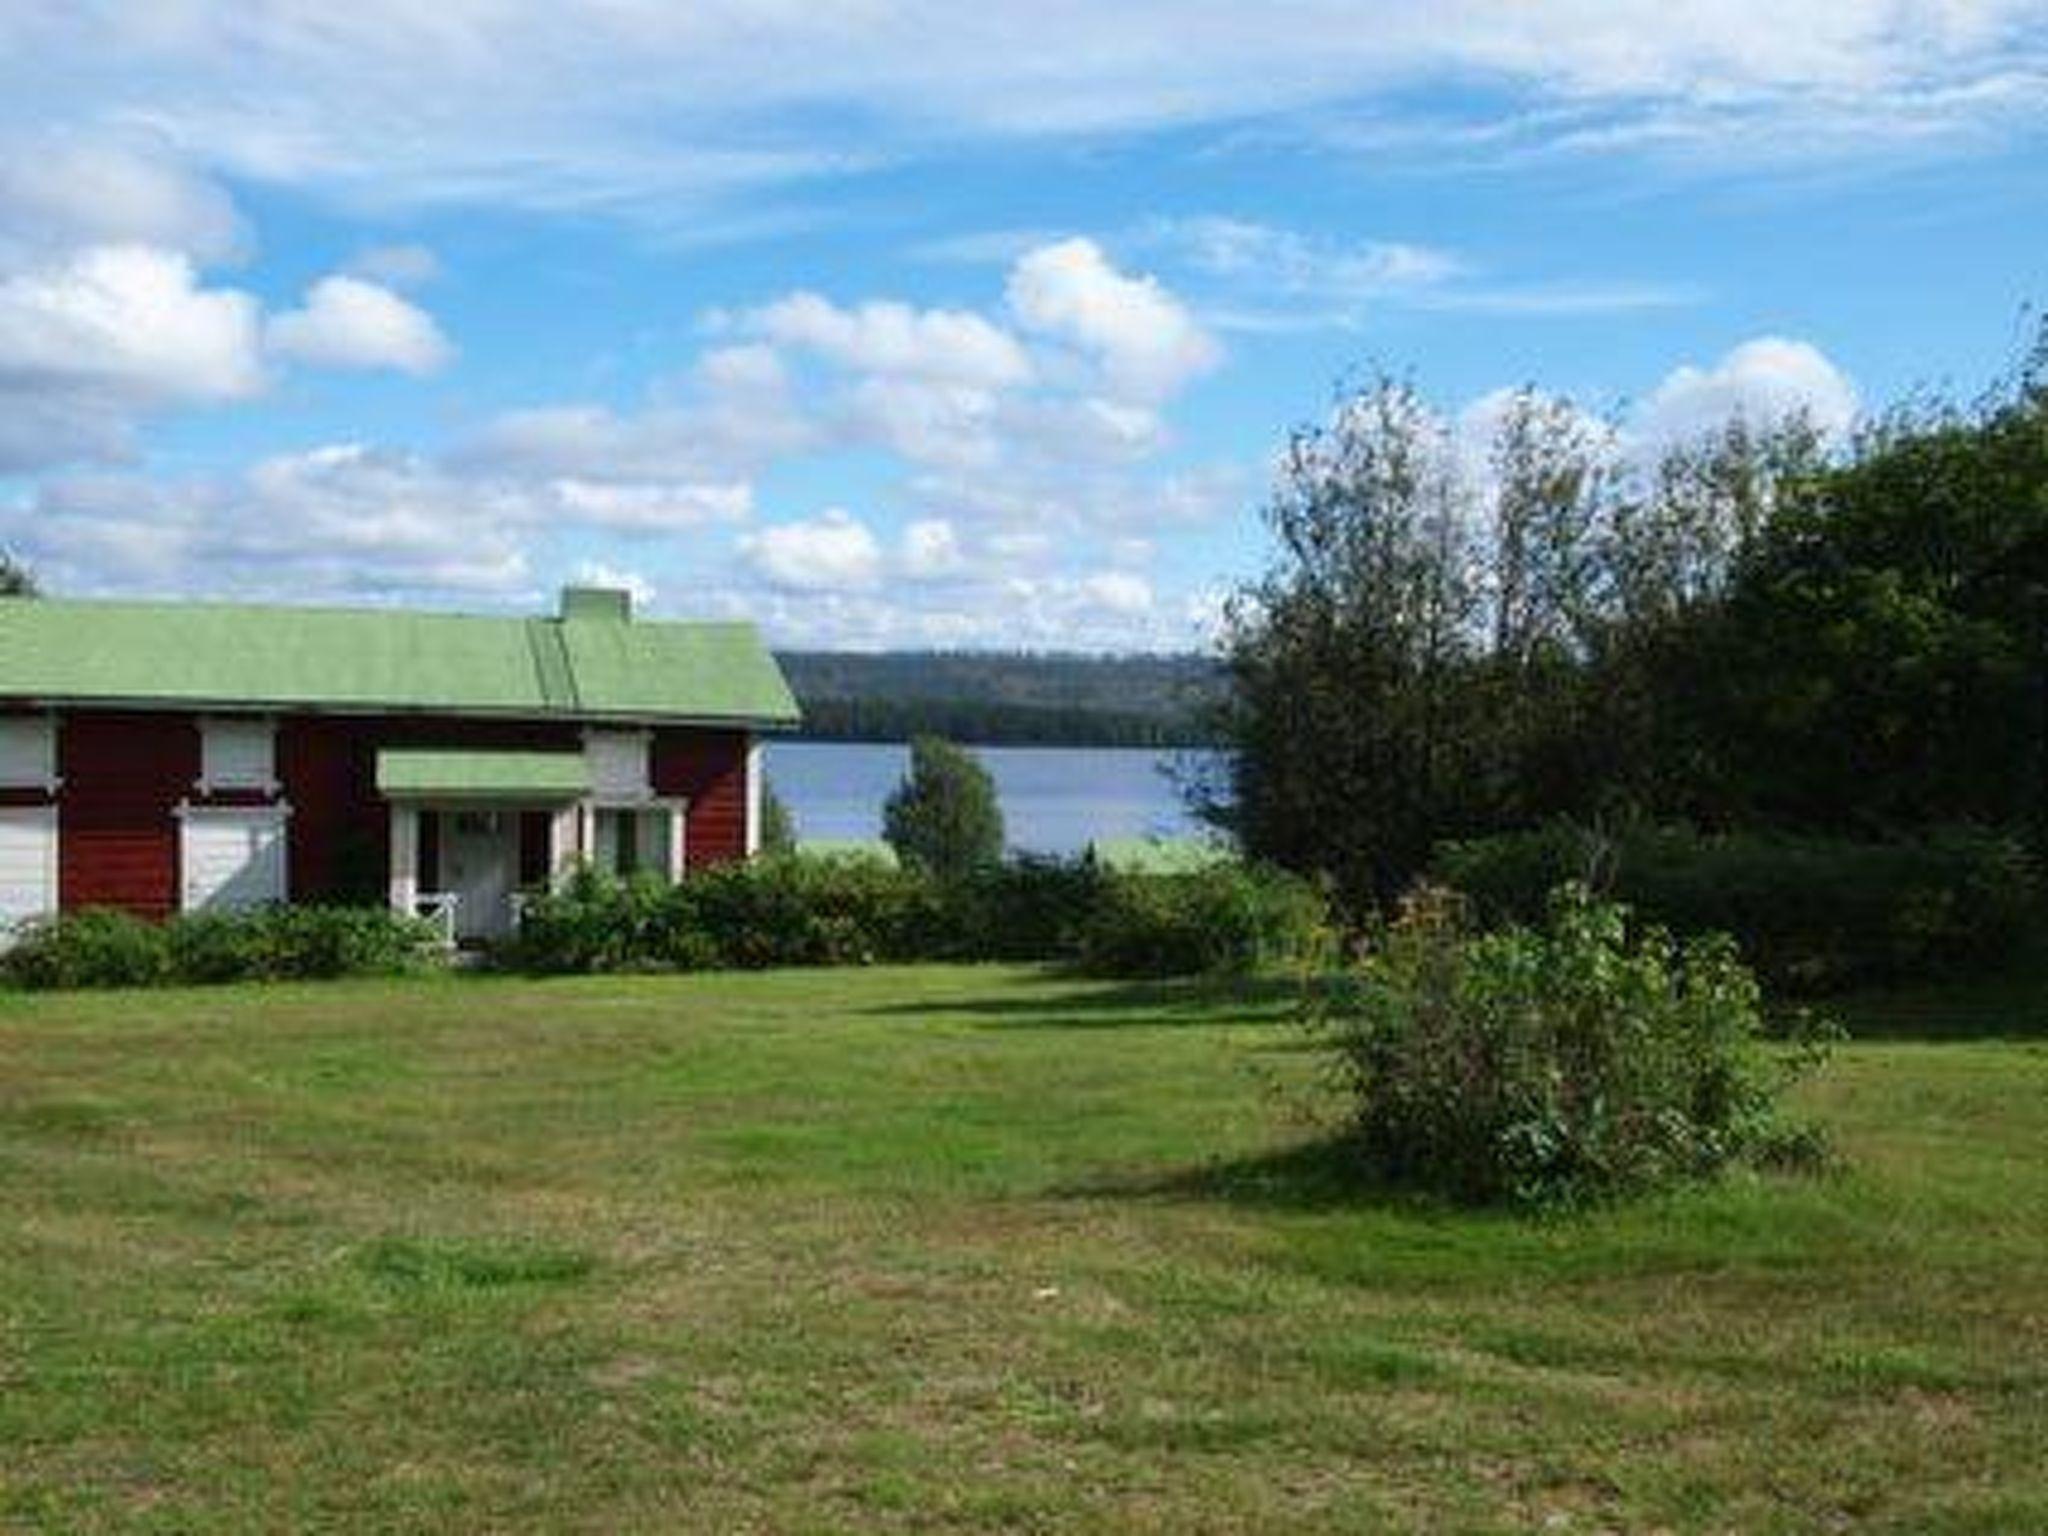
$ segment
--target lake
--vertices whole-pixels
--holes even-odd
[[[1197,830],[1167,772],[1173,764],[1200,759],[1204,754],[1138,749],[1019,747],[983,747],[971,749],[995,779],[1011,847],[1035,853],[1073,854],[1095,837],[1188,834]],[[766,748],[767,777],[794,817],[799,838],[873,838],[881,836],[882,804],[907,771],[908,749],[903,745],[770,740]]]

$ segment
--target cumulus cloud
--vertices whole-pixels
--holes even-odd
[[[757,575],[776,588],[808,592],[855,591],[876,587],[883,575],[884,559],[881,544],[865,524],[842,509],[833,508],[812,519],[774,525],[742,538],[739,547],[742,557]]]
[[[313,366],[349,370],[390,370],[420,376],[435,372],[448,362],[454,351],[430,315],[384,286],[353,276],[338,273],[319,280],[308,290],[302,307],[273,316],[265,329],[265,345],[276,355]]]
[[[99,247],[0,278],[0,470],[41,468],[79,458],[110,458],[126,453],[136,417],[179,406],[208,405],[248,398],[264,385],[257,303],[247,293],[204,286],[188,258],[146,246]]]
[[[1759,422],[1803,412],[1818,430],[1835,439],[1844,435],[1853,423],[1860,403],[1853,383],[1817,346],[1805,341],[1767,335],[1741,343],[1709,367],[1685,364],[1673,369],[1644,400],[1631,425],[1646,439],[1656,443],[1690,436],[1737,415]]]
[[[721,483],[618,483],[565,478],[553,482],[552,488],[566,518],[582,526],[633,535],[648,535],[680,532],[717,524],[745,523],[753,514],[754,492],[746,480]]]
[[[1130,277],[1119,271],[1092,239],[1076,238],[1037,248],[1020,258],[1011,271],[1006,295],[1011,308],[1026,328],[1073,344],[1099,361],[1111,393],[1126,400],[1155,401],[1168,397],[1219,361],[1220,349],[1179,300],[1150,276]]]
[[[742,323],[771,341],[791,348],[811,350],[848,369],[862,373],[913,378],[994,389],[1023,383],[1031,376],[1031,364],[1015,338],[980,315],[966,311],[918,308],[894,301],[872,301],[847,310],[815,294],[800,291],[753,312]]]

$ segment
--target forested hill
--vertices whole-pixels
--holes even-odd
[[[777,656],[804,708],[804,735],[815,739],[895,741],[926,732],[967,743],[1163,747],[1201,745],[1200,710],[1215,697],[1219,682],[1215,662],[1196,655],[1091,655],[1048,653],[922,652],[857,653],[783,652]]]

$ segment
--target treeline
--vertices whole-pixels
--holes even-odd
[[[1332,876],[1354,906],[1396,898],[1448,840],[1488,837],[1564,818],[1586,827],[1656,821],[1721,833],[1799,834],[1873,843],[1953,824],[1992,829],[2039,853],[2048,842],[2048,370],[2039,358],[1969,405],[1915,400],[1831,444],[1802,420],[1732,420],[1689,441],[1648,445],[1570,401],[1529,389],[1504,402],[1482,448],[1403,380],[1377,380],[1292,442],[1269,517],[1278,553],[1228,641],[1231,693],[1223,733],[1238,749],[1215,806],[1255,853]]]
[[[1194,655],[1111,655],[977,652],[785,653],[778,658],[804,709],[804,736],[825,740],[902,741],[922,734],[978,744],[1048,745],[1165,748],[1201,745],[1206,739],[1206,719],[1219,695],[1220,674],[1213,661]]]

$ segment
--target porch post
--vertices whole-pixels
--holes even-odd
[[[679,804],[667,807],[669,830],[667,849],[669,867],[667,873],[670,883],[680,883],[686,875],[686,855],[687,807]]]
[[[549,820],[548,857],[549,882],[552,889],[559,889],[575,866],[579,855],[578,836],[581,815],[580,806],[573,804],[556,809],[551,814]]]
[[[763,777],[762,744],[757,737],[749,736],[745,752],[744,773],[745,809],[744,852],[749,859],[760,851],[762,825]]]
[[[390,858],[389,905],[395,911],[411,916],[416,909],[418,889],[419,818],[417,809],[411,805],[392,803],[390,810]]]

